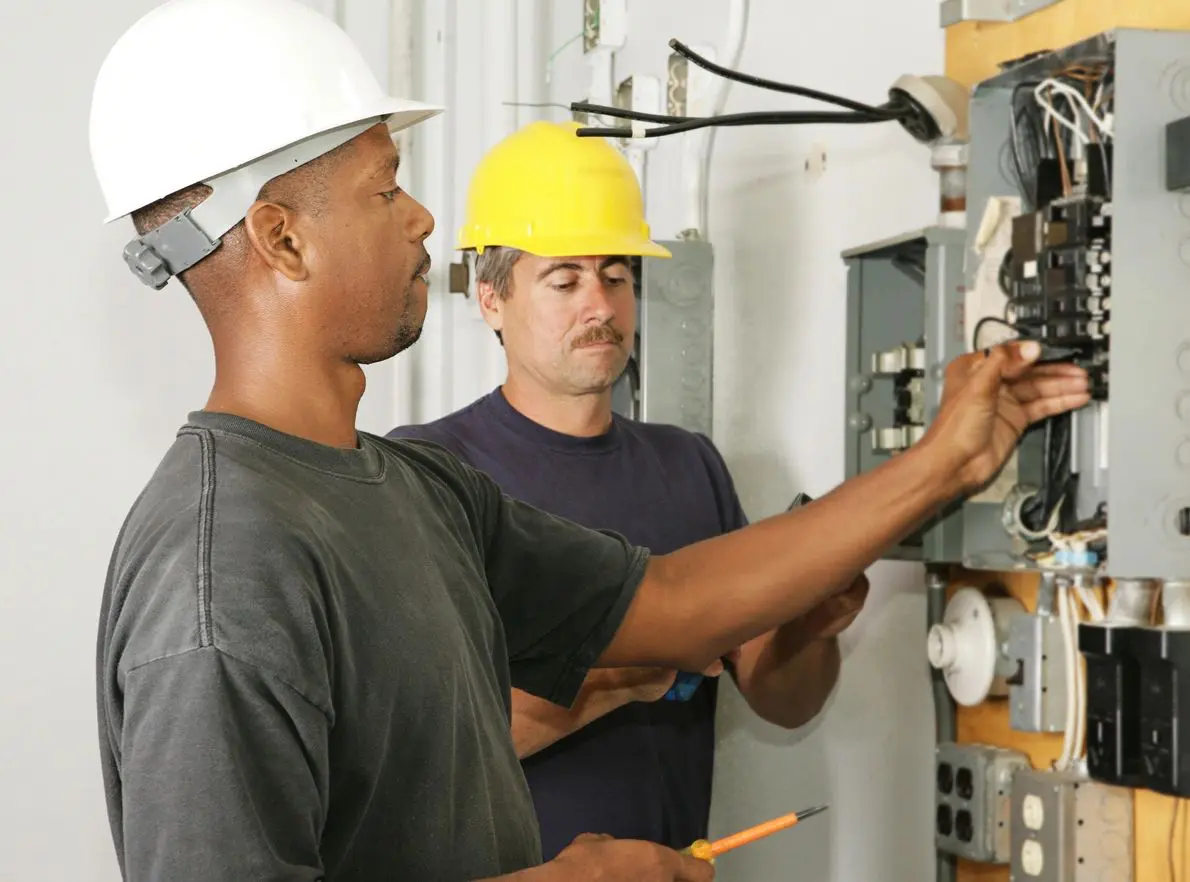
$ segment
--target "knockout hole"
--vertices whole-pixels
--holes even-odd
[[[1179,511],[1177,516],[1178,530],[1181,535],[1190,537],[1190,507],[1184,507]]]

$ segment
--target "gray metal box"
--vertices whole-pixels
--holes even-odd
[[[1066,659],[1060,620],[1056,616],[1030,614],[1013,617],[1009,629],[1007,652],[1015,667],[1015,673],[1009,680],[1010,725],[1015,730],[1033,732],[1064,732],[1067,699],[1066,678]]]
[[[938,412],[945,364],[963,350],[963,270],[964,230],[932,227],[845,251],[843,255],[848,271],[846,361],[846,427],[845,473],[848,478],[869,470],[915,441]],[[961,514],[956,510],[930,523],[886,554],[888,558],[958,563],[962,558]],[[897,425],[898,403],[914,424]]]
[[[1190,32],[1119,30],[1046,54],[980,83],[972,93],[968,215],[979,218],[990,197],[1016,195],[1008,149],[1011,92],[1021,83],[1051,75],[1075,63],[1115,62],[1115,91],[1112,246],[1111,389],[1108,405],[1079,413],[1075,426],[1075,459],[1080,471],[1079,514],[1085,516],[1100,502],[1106,502],[1108,523],[1107,573],[1114,577],[1184,577],[1190,573],[1190,537],[1180,532],[1179,514],[1190,507],[1190,292],[1190,195],[1167,191],[1165,184],[1166,125],[1190,113]],[[987,500],[964,506],[964,555],[968,566],[1005,570],[1021,564],[1009,537],[1002,527],[1003,501]],[[1022,447],[1019,483],[1036,483],[1039,439],[1031,436]],[[969,251],[968,280],[973,279],[974,251]],[[970,247],[977,233],[974,223],[968,231]]]
[[[1013,777],[1021,770],[1030,768],[1028,758],[1020,752],[986,745],[943,743],[936,747],[936,798],[935,843],[940,851],[984,863],[1007,863],[1010,855],[1009,810]]]
[[[673,258],[638,258],[633,261],[636,276],[637,332],[632,355],[626,370],[613,388],[613,410],[621,415],[646,422],[670,424],[710,436],[712,424],[714,298],[713,293],[713,252],[709,243],[677,240],[659,242],[670,250]]]
[[[707,242],[678,240],[660,242],[673,253],[670,259],[642,258],[639,279],[639,320],[637,357],[639,366],[639,418],[645,422],[670,424],[710,436],[712,424],[713,346],[714,307],[712,246]]]
[[[1113,882],[1129,882],[1133,877],[1133,799],[1131,791],[1102,784],[1072,772],[1037,771],[1029,769],[1016,773],[1012,783],[1010,879],[1014,882],[1089,882],[1109,879]]]

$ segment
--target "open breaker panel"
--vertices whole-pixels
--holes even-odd
[[[1131,877],[1133,788],[1190,798],[1190,32],[1121,29],[1013,62],[971,90],[965,228],[934,227],[849,250],[845,464],[849,477],[869,469],[920,441],[938,410],[945,366],[955,356],[1016,337],[1038,341],[1046,361],[1079,363],[1092,378],[1092,403],[1074,413],[1033,426],[1004,470],[976,496],[956,504],[887,555],[974,571],[1040,573],[1038,604],[1030,611],[987,590],[960,589],[931,623],[928,656],[954,701],[966,706],[1004,698],[1013,730],[1062,734],[1062,753],[1052,770],[1032,770],[998,748],[943,743],[939,746],[937,844],[941,853],[1009,866],[1013,880],[1070,880]],[[973,771],[1000,768],[995,794],[1001,814],[958,796],[953,784],[956,762]],[[963,827],[955,825],[963,801]]]

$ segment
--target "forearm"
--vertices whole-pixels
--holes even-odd
[[[516,689],[512,693],[512,735],[518,758],[523,759],[544,749],[601,717],[633,700],[633,693],[622,685],[617,671],[596,670],[589,673],[573,705],[566,708]]]
[[[809,723],[821,711],[837,681],[841,664],[841,657],[837,638],[805,638],[795,622],[777,629],[741,648],[735,667],[735,678],[741,693],[756,714],[771,723],[791,730]]]
[[[616,636],[600,660],[603,665],[653,664],[697,670],[750,640],[795,619],[842,589],[897,541],[959,494],[951,465],[936,457],[926,441],[873,470],[850,480],[822,498],[800,508],[653,559]]]

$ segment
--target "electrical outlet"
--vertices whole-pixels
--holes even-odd
[[[1134,629],[1129,643],[1140,667],[1139,734],[1143,783],[1148,789],[1174,796],[1190,797],[1190,631],[1164,628],[1140,627]]]
[[[666,112],[671,116],[701,116],[710,115],[718,81],[716,76],[692,63],[682,56],[675,52],[670,54],[667,63]],[[715,51],[713,47],[697,46],[691,48],[702,57],[715,62]]]
[[[1010,856],[1009,818],[1012,781],[1018,771],[1030,769],[1028,758],[1021,752],[986,745],[943,743],[936,747],[935,780],[935,843],[940,851],[983,863],[1005,864]]]
[[[1144,769],[1140,746],[1141,720],[1140,715],[1141,671],[1130,647],[1135,628],[1082,623],[1079,627],[1079,649],[1085,661],[1087,689],[1086,730],[1087,767],[1091,778],[1109,784],[1132,787],[1143,785]]]
[[[597,49],[617,50],[623,47],[627,37],[627,0],[582,0],[583,18],[583,52],[588,53]]]
[[[1114,882],[1131,882],[1133,875],[1133,796],[1130,790],[1106,785],[1076,773],[1025,769],[1014,775],[1011,791],[1011,845],[1010,882],[1098,882],[1108,878]]]
[[[1010,725],[1014,730],[1032,732],[1064,732],[1067,705],[1066,660],[1060,619],[1051,615],[1020,615],[1010,621],[1006,652],[1015,671],[1007,678],[1009,689]]]

